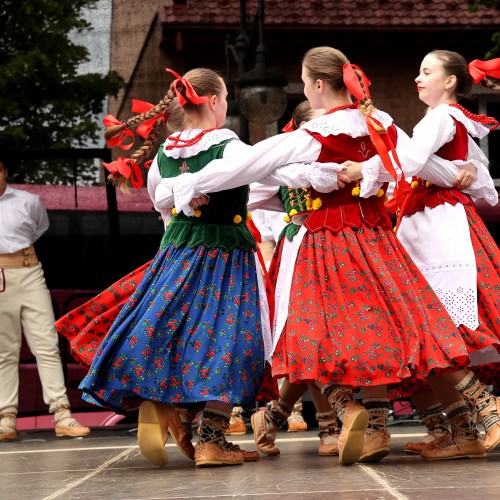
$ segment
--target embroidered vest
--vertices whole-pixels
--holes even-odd
[[[237,247],[247,250],[255,249],[255,242],[246,224],[247,210],[247,205],[249,190],[248,185],[236,188],[209,194],[210,202],[199,209],[196,216],[188,217],[183,213],[173,215],[162,239],[160,248],[165,248],[168,244],[176,247],[185,246],[192,248],[203,245],[209,248],[221,248],[230,251]],[[199,153],[195,156],[186,158],[174,158],[166,156],[161,145],[158,155],[158,162],[160,173],[163,178],[174,177],[186,172],[193,173],[200,171],[212,160],[222,158],[225,146],[233,139],[229,139],[212,146],[207,150]]]

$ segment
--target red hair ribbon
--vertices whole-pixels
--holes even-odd
[[[480,83],[486,76],[490,76],[494,78],[500,78],[500,58],[499,58],[486,61],[478,60],[477,59],[470,62],[468,66],[470,74],[475,84]]]
[[[369,87],[371,83],[366,76],[362,70],[357,65],[349,64],[344,64],[343,69],[343,80],[346,86],[348,91],[360,101],[366,98],[371,98]],[[362,87],[358,77],[354,70],[358,70],[361,74],[361,78],[363,82],[365,88]]]
[[[195,105],[199,105],[204,103],[208,103],[210,99],[208,96],[198,96],[196,92],[190,83],[184,78],[179,75],[173,70],[169,68],[165,68],[167,72],[170,72],[175,78],[171,85],[174,92],[181,106],[184,106],[188,100]],[[178,91],[177,87],[179,84],[184,85],[186,93],[186,98]]]
[[[141,188],[143,185],[143,180],[141,171],[139,165],[134,161],[130,158],[120,157],[118,159],[110,163],[102,162],[103,166],[111,173],[118,173],[127,179],[131,178],[130,179],[133,187],[137,189]]]
[[[165,117],[161,112],[150,118],[141,123],[136,129],[136,133],[143,138],[147,138],[151,131],[154,127],[159,118],[165,124]],[[134,99],[132,99],[132,112],[141,114],[149,112],[151,109],[155,108],[155,105],[145,101]]]
[[[286,132],[285,133],[294,131],[296,129],[294,121],[294,118],[291,118],[289,122],[282,128],[282,132]]]
[[[366,120],[371,140],[377,150],[378,153],[384,166],[396,183],[395,189],[393,194],[394,200],[392,203],[394,209],[401,206],[406,192],[406,181],[403,173],[399,181],[397,173],[392,163],[389,153],[391,151],[395,162],[402,172],[402,167],[399,158],[397,154],[395,145],[392,140],[390,135],[385,130],[382,132],[376,129],[379,128],[385,129],[379,121],[369,115]],[[398,217],[396,228],[398,228],[400,223],[400,217]],[[385,134],[386,142],[381,138],[381,134]]]
[[[132,131],[127,129],[125,123],[119,121],[117,118],[110,114],[104,116],[103,123],[106,127],[119,126],[123,127],[119,136],[112,138],[107,141],[107,145],[112,147],[119,146],[123,150],[128,150],[133,146],[134,142],[134,135]],[[124,143],[127,137],[132,137],[132,142],[128,144]]]

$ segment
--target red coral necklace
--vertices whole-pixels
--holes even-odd
[[[472,113],[467,110],[462,106],[458,104],[449,104],[449,105],[462,111],[465,116],[472,120],[485,125],[494,125],[489,130],[494,130],[499,126],[499,122],[493,117],[489,117],[483,114],[480,115]]]
[[[209,128],[211,129],[206,129],[197,134],[190,139],[185,140],[180,138],[180,134],[177,136],[172,136],[168,138],[169,144],[164,148],[167,150],[171,150],[175,148],[183,148],[187,147],[192,146],[197,143],[208,133],[214,130],[217,130],[217,128]]]

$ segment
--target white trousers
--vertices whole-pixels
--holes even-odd
[[[46,285],[42,267],[40,263],[31,267],[0,269],[0,413],[17,413],[18,405],[20,351],[23,333],[30,349],[35,358],[43,392],[43,400],[49,407],[50,412],[62,404],[69,405],[66,390],[56,331],[54,327],[54,315],[50,293]]]

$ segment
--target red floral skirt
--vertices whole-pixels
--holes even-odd
[[[273,377],[288,377],[291,382],[318,381],[358,387],[396,383],[416,376],[423,380],[428,374],[461,369],[469,364],[468,351],[463,339],[440,301],[397,239],[392,230],[363,226],[358,229],[347,226],[337,232],[323,230],[305,235],[297,257],[291,290],[288,319],[273,355]]]
[[[139,284],[152,261],[151,260],[117,281],[93,298],[66,314],[56,321],[55,326],[58,332],[68,339],[74,358],[84,366],[89,367],[103,339],[122,308]]]

